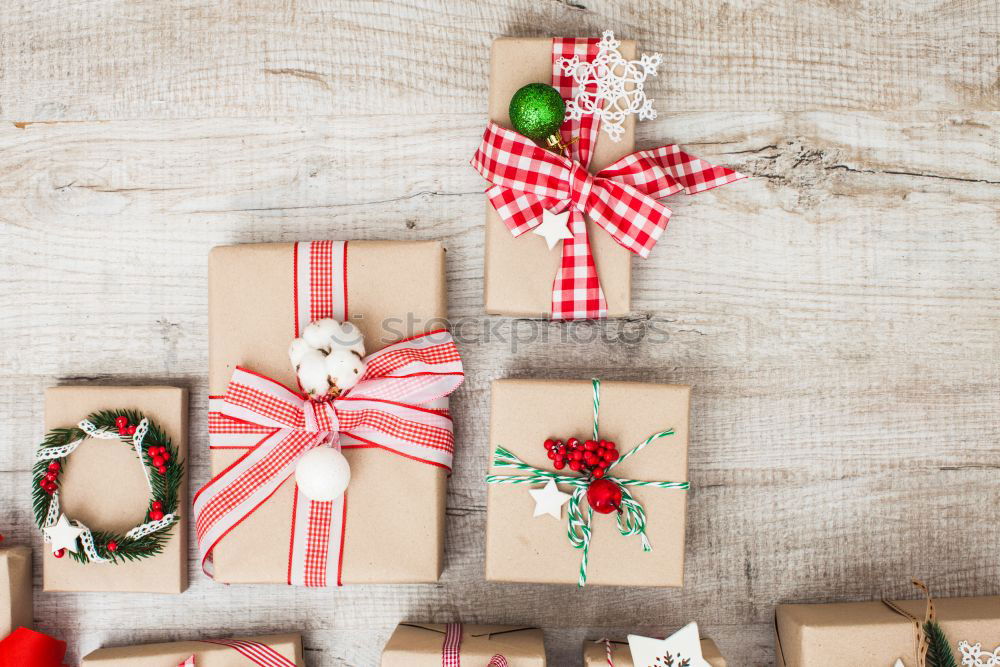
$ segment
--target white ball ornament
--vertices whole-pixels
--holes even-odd
[[[295,476],[300,492],[312,501],[327,502],[339,498],[346,490],[350,481],[351,473],[349,463],[340,451],[330,447],[317,447],[304,454],[297,464]]]

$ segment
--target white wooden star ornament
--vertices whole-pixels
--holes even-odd
[[[550,479],[545,486],[540,489],[530,489],[529,491],[536,503],[534,511],[533,517],[538,517],[544,514],[547,514],[557,519],[561,519],[561,512],[562,506],[571,498],[570,494],[559,491],[555,481]]]
[[[634,667],[710,667],[709,663],[704,659],[701,651],[700,636],[697,624],[693,621],[666,639],[658,639],[632,635],[627,636]]]
[[[533,233],[543,237],[546,241],[549,250],[552,250],[559,241],[572,238],[572,234],[568,227],[568,223],[570,212],[569,210],[559,214],[553,213],[546,209],[543,209],[543,220],[541,224],[535,227],[532,231]]]
[[[901,659],[897,659],[894,664],[893,667],[905,667],[905,666]]]
[[[66,549],[74,553],[78,552],[78,541],[84,530],[76,527],[72,525],[65,514],[61,514],[56,523],[43,529],[44,535],[51,543],[53,554],[61,549]]]

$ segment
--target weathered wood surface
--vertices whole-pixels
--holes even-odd
[[[192,476],[205,481],[206,253],[216,244],[318,238],[443,239],[448,247],[449,299],[469,376],[453,405],[460,431],[456,469],[450,485],[446,572],[439,586],[361,586],[327,591],[215,585],[201,575],[191,554],[192,587],[183,597],[36,594],[36,623],[71,640],[75,656],[103,644],[302,627],[310,665],[373,665],[391,628],[402,618],[527,623],[545,627],[553,665],[578,664],[582,640],[639,628],[660,633],[697,619],[734,665],[771,664],[771,612],[776,601],[866,599],[883,593],[909,596],[908,577],[929,579],[938,594],[1000,594],[996,508],[1000,495],[1000,117],[996,113],[997,7],[986,2],[924,2],[890,10],[858,1],[791,10],[791,3],[728,3],[684,10],[583,1],[593,12],[554,3],[449,3],[446,10],[394,4],[298,3],[210,11],[203,3],[82,2],[58,12],[22,2],[0,16],[0,269],[0,374],[0,532],[39,549],[26,496],[31,450],[41,434],[42,388],[60,381],[172,382],[192,389]],[[486,46],[494,34],[536,34],[539,21],[557,32],[584,33],[612,26],[678,63],[656,92],[676,111],[640,127],[639,144],[672,141],[753,175],[753,179],[671,204],[677,213],[651,259],[633,263],[634,317],[601,323],[557,324],[482,315],[482,183],[467,165],[484,121]],[[693,384],[691,475],[686,585],[678,591],[488,585],[482,575],[489,380],[512,375],[588,378],[592,375]],[[869,57],[842,64],[846,48],[867,41]],[[372,52],[395,64],[378,72]],[[413,116],[380,105],[390,99]]]

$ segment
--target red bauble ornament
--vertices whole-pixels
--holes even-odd
[[[110,552],[115,552],[118,550],[118,546],[116,542],[114,541],[109,541],[107,544],[107,550]]]
[[[63,558],[65,555],[65,550],[63,549],[59,549],[53,552],[53,556],[58,559]]]
[[[622,492],[620,487],[613,481],[606,479],[596,479],[589,484],[587,491],[587,498],[588,502],[594,511],[604,514],[608,514],[620,510],[622,498]]]

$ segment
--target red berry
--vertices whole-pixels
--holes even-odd
[[[133,425],[130,425],[126,431],[127,435],[133,435],[137,432],[137,427]]]
[[[152,458],[152,462],[153,466],[159,468],[164,466],[165,462],[162,457],[157,455]]]
[[[569,438],[567,441],[567,446],[571,449],[575,449],[579,446],[580,442],[577,438],[573,437],[575,438]]]
[[[592,471],[592,475],[595,479],[599,479],[603,477],[605,473],[605,469],[601,467],[597,467]]]
[[[49,472],[45,474],[44,479],[54,482],[57,478],[57,474],[54,472]]]
[[[170,454],[164,448],[161,454],[161,456],[166,463],[170,460]]]
[[[571,470],[575,471],[579,471],[583,468],[579,461],[575,460],[573,460],[569,462],[569,466]]]
[[[598,464],[598,457],[591,451],[589,451],[584,453],[584,460],[588,465],[592,466]]]
[[[574,450],[571,455],[570,458],[575,461],[581,461],[584,456],[583,452],[578,450]]]
[[[163,519],[164,515],[162,511],[158,510],[154,510],[149,513],[149,518],[153,521],[157,521]]]
[[[161,501],[154,501],[152,504],[152,509],[157,511],[162,510],[163,505]]]
[[[554,463],[554,467],[558,470],[562,470],[564,468],[566,464],[564,459],[557,459]]]
[[[157,471],[162,475],[166,475],[167,469],[165,465],[161,465],[157,467]]]
[[[584,448],[589,451],[593,451],[597,449],[597,442],[593,440],[587,440],[584,444]]]
[[[53,552],[53,556],[58,559],[63,558],[65,554],[65,550],[63,549],[59,549]]]
[[[128,425],[128,421],[127,417],[123,416],[119,416],[115,418],[115,424],[119,434],[123,434],[126,429]]]
[[[555,441],[552,439],[546,439],[543,444],[545,449],[547,450],[551,450],[555,445]]]
[[[556,452],[550,449],[547,453],[548,458],[552,459],[553,460],[556,458],[557,454]]]
[[[107,543],[107,550],[110,552],[115,552],[118,550],[118,546],[116,542],[112,540]]]
[[[615,449],[611,449],[607,451],[606,458],[611,461],[616,461],[619,457],[619,452]]]
[[[53,461],[48,465],[47,470],[51,472],[59,472],[61,469],[61,464],[57,461]]]

